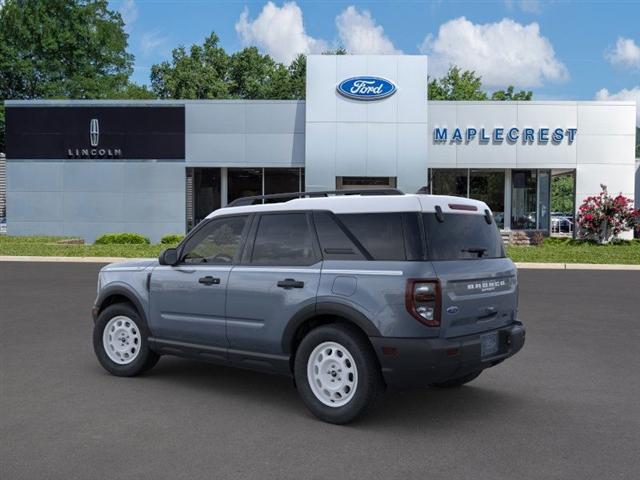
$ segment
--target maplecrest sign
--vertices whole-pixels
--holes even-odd
[[[506,142],[510,144],[514,144],[520,142],[523,144],[549,144],[558,145],[565,141],[570,145],[574,142],[578,131],[578,128],[529,128],[509,127],[480,128],[470,127],[449,129],[446,127],[435,127],[433,130],[433,139],[435,143],[467,144],[477,139],[478,143],[482,144]]]

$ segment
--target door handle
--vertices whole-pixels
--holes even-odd
[[[215,278],[211,276],[207,276],[199,278],[198,282],[201,284],[208,285],[216,285],[220,284],[220,280],[219,278]]]
[[[303,288],[304,286],[304,282],[302,281],[297,281],[294,279],[288,278],[277,282],[277,286],[281,288],[289,289],[294,288]]]

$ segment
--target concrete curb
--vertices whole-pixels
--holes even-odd
[[[0,262],[42,262],[65,263],[116,263],[125,261],[140,260],[145,260],[149,259],[114,257],[77,257],[33,256],[0,256]],[[564,270],[611,270],[640,271],[640,264],[592,264],[570,263],[516,263],[517,269],[541,269]]]

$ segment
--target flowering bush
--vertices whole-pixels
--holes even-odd
[[[577,222],[580,228],[579,233],[582,238],[594,239],[602,244],[609,243],[611,239],[617,237],[620,233],[640,226],[640,210],[634,209],[632,200],[620,194],[615,197],[610,196],[605,185],[601,185],[602,190],[598,196],[587,197],[579,208]]]

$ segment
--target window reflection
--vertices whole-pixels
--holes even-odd
[[[485,202],[491,210],[499,228],[504,228],[504,204],[505,182],[505,171],[471,170],[470,174],[469,189],[469,198],[476,199]]]
[[[537,173],[535,170],[514,170],[512,173],[512,196],[511,229],[536,229]]]
[[[466,197],[467,195],[467,181],[468,169],[433,169],[431,172],[431,188],[432,194],[439,195],[450,195]]]

